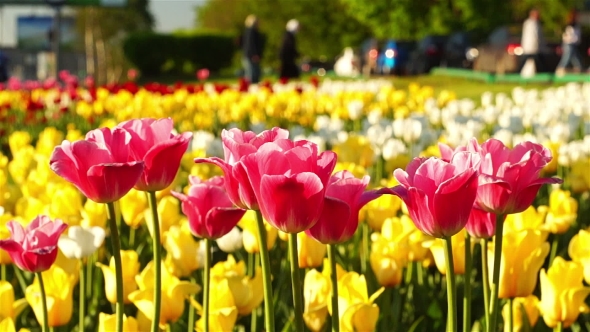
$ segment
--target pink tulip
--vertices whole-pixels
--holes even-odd
[[[533,202],[541,186],[545,184],[553,184],[562,183],[562,179],[554,178],[539,178],[540,172],[552,159],[551,151],[538,144],[530,142],[521,143],[510,149],[497,139],[489,139],[480,146],[474,138],[468,146],[468,150],[480,154],[482,161],[479,167],[479,184],[476,201],[478,206],[483,210],[497,214],[511,214],[525,211]]]
[[[475,238],[482,239],[488,239],[495,235],[496,216],[494,213],[488,212],[480,209],[474,206],[470,214],[469,219],[465,227],[469,235]]]
[[[118,200],[131,190],[143,172],[144,166],[143,161],[129,161],[130,146],[129,142],[131,138],[130,134],[121,129],[100,128],[89,132],[84,140],[73,142],[65,141],[54,149],[50,159],[50,167],[57,174],[73,184],[88,198],[98,203],[110,203]]]
[[[417,228],[429,235],[440,238],[453,236],[464,228],[468,220],[477,192],[477,173],[476,168],[479,163],[479,155],[467,152],[459,152],[454,154],[449,163],[437,158],[416,158],[408,164],[406,171],[399,169],[394,170],[394,176],[400,184],[392,188],[380,189],[380,193],[397,195],[404,201]]]
[[[35,273],[48,270],[55,261],[58,253],[57,247],[58,241],[60,236],[67,227],[59,218],[52,222],[48,216],[40,215],[24,228],[20,223],[13,221],[9,221],[6,225],[11,234],[11,238],[4,240],[0,240],[0,248],[6,250],[15,264],[22,270]]]
[[[245,183],[250,182],[262,215],[271,225],[284,232],[291,233],[297,233],[309,229],[319,220],[323,207],[325,191],[327,187],[336,162],[336,156],[334,152],[328,151],[318,154],[318,148],[314,143],[303,140],[294,142],[287,139],[280,139],[261,146],[257,152],[242,158],[240,162],[243,166],[244,172],[234,172],[238,182]]]
[[[172,191],[171,194],[182,202],[182,211],[188,218],[191,231],[196,236],[214,240],[223,236],[230,232],[244,215],[246,210],[234,207],[232,203],[224,190],[221,177],[215,177],[207,181],[198,183],[194,178],[191,180],[192,184],[189,190],[188,196],[178,192]]]
[[[130,160],[143,160],[145,164],[144,172],[134,187],[141,191],[158,191],[167,188],[173,181],[178,171],[182,157],[187,150],[192,134],[191,132],[186,132],[182,134],[176,135],[172,133],[173,127],[173,122],[171,118],[158,119],[145,118],[143,119],[136,119],[120,123],[117,127],[122,128],[131,134],[131,142],[130,140],[131,151]]]
[[[444,161],[449,162],[452,158],[453,154],[457,152],[466,151],[467,148],[464,146],[459,146],[454,149],[447,145],[443,143],[438,143],[439,150],[441,154],[441,159]]]
[[[243,165],[239,162],[242,158],[255,152],[265,143],[288,138],[289,134],[287,130],[276,127],[270,130],[264,131],[258,135],[251,131],[242,131],[236,128],[222,131],[221,136],[223,144],[224,154],[224,160],[216,157],[208,158],[199,158],[195,159],[196,164],[205,162],[214,164],[220,167],[224,173],[224,181],[226,190],[232,202],[240,207],[249,209],[258,210],[258,203],[256,197],[249,181],[240,182],[236,178],[246,179],[247,177]]]
[[[210,72],[208,69],[204,68],[205,69],[201,69],[196,72],[196,77],[201,81],[205,80],[209,77],[210,73]]]
[[[317,223],[306,231],[307,235],[324,244],[334,244],[344,242],[351,238],[358,228],[358,215],[361,208],[369,202],[381,196],[377,191],[365,191],[370,179],[368,175],[360,179],[355,178],[353,174],[348,171],[340,171],[332,176],[325,193],[324,205],[320,218]]]

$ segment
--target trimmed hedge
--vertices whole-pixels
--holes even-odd
[[[177,35],[149,33],[142,32],[130,34],[123,43],[123,50],[126,58],[146,76],[157,76],[164,73],[187,74],[193,74],[198,68],[206,68],[212,71],[216,71],[231,65],[232,59],[236,50],[235,37],[227,34],[211,33],[201,33]]]

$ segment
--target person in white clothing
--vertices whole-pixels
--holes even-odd
[[[520,63],[518,71],[520,73],[528,59],[533,59],[535,63],[536,71],[540,72],[544,70],[544,63],[542,55],[546,48],[544,37],[539,19],[539,13],[538,9],[533,9],[529,12],[529,16],[523,24],[521,43],[523,54],[520,58]]]
[[[563,51],[561,59],[557,67],[556,74],[559,76],[563,75],[567,66],[571,63],[575,72],[579,73],[582,68],[578,46],[581,40],[581,30],[579,25],[577,22],[577,16],[575,10],[569,14],[568,21],[562,36],[562,51]]]

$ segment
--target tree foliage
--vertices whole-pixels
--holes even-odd
[[[293,18],[299,20],[301,29],[298,34],[297,41],[299,50],[302,55],[314,58],[325,57],[329,59],[337,56],[347,46],[358,47],[364,38],[370,36],[369,28],[347,13],[345,6],[340,0],[324,0],[320,2],[305,0],[296,1],[290,0],[209,0],[207,3],[197,9],[197,23],[199,28],[227,31],[231,31],[238,36],[244,28],[244,21],[247,15],[254,14],[259,17],[261,32],[266,36],[265,61],[272,63],[278,61],[278,51],[286,22]]]

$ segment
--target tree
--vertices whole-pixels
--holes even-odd
[[[286,23],[290,19],[294,18],[299,20],[301,28],[297,37],[298,46],[300,53],[311,58],[325,57],[333,60],[346,46],[358,47],[364,38],[370,35],[367,27],[348,14],[340,0],[308,1],[276,0],[209,0],[207,3],[197,9],[197,23],[199,28],[233,32],[238,36],[244,28],[244,20],[248,14],[256,14],[260,21],[260,30],[266,36],[265,59],[267,64],[276,65],[278,58],[278,51]]]
[[[150,31],[154,24],[154,19],[148,8],[148,0],[128,0],[128,5],[123,8],[87,7],[78,9],[77,18],[77,27],[84,39],[86,58],[87,75],[94,75],[98,83],[104,83],[119,80],[126,66],[126,62],[122,50],[122,41],[127,33],[138,31]]]

